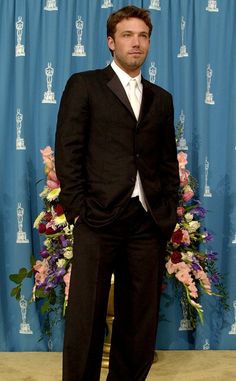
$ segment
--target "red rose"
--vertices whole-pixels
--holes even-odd
[[[182,258],[182,256],[180,252],[176,251],[174,251],[174,253],[173,251],[171,255],[170,259],[171,257],[171,262],[174,264],[176,264],[180,262]]]
[[[186,210],[182,207],[177,207],[177,215],[179,216],[183,216],[183,215],[185,211]]]
[[[173,243],[180,244],[182,240],[183,236],[183,234],[181,230],[181,229],[176,230],[178,231],[173,232],[172,237],[171,239]]]
[[[56,211],[57,216],[59,216],[63,214],[64,213],[63,208],[60,204],[57,204],[54,208],[55,213]]]
[[[57,233],[56,232],[52,227],[48,227],[46,230],[46,234],[49,235]]]
[[[38,230],[40,234],[44,233],[46,230],[46,225],[42,223],[40,223],[38,227]]]
[[[49,222],[50,220],[51,222],[52,216],[51,212],[46,212],[44,216],[44,220]]]

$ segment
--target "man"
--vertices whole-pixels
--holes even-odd
[[[155,346],[161,281],[164,268],[165,246],[176,224],[177,191],[179,183],[173,120],[172,98],[166,91],[142,78],[140,70],[148,52],[152,27],[148,11],[132,6],[128,6],[110,15],[107,24],[107,42],[114,59],[111,65],[104,69],[75,74],[68,81],[62,99],[59,113],[56,140],[56,171],[61,184],[61,201],[69,223],[74,223],[74,252],[69,300],[66,317],[63,364],[63,381],[99,381],[107,306],[111,275],[115,273],[115,316],[113,328],[108,377],[109,381],[144,381],[152,364]]]

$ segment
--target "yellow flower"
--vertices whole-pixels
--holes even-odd
[[[48,238],[44,240],[44,245],[45,245],[47,249],[51,247],[51,239]]]
[[[42,218],[44,217],[45,213],[43,210],[41,213],[40,211],[40,213],[36,219],[35,219],[33,227],[36,228],[38,228],[39,224],[40,223]]]
[[[62,226],[67,224],[67,223],[66,219],[65,214],[61,214],[63,215],[57,216],[54,218],[54,222],[56,226]]]
[[[46,185],[43,190],[39,195],[41,198],[45,198],[50,191],[50,190]]]
[[[56,199],[59,195],[61,190],[60,188],[56,188],[52,190],[47,194],[47,199],[48,201],[52,201]]]

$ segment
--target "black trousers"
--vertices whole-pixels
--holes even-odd
[[[108,226],[96,229],[88,227],[85,223],[80,223],[74,227],[74,252],[69,299],[66,316],[63,358],[63,381],[99,381],[100,375],[108,297],[112,272],[115,274],[115,291],[114,296],[115,310],[109,366],[109,372],[107,381],[144,381],[152,364],[155,345],[161,284],[164,268],[165,245],[150,214],[145,211],[137,198],[130,200],[128,207],[118,219]]]

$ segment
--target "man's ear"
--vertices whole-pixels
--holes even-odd
[[[110,36],[108,36],[107,39],[108,48],[112,51],[116,50],[115,49],[114,45],[114,41],[112,37]]]

